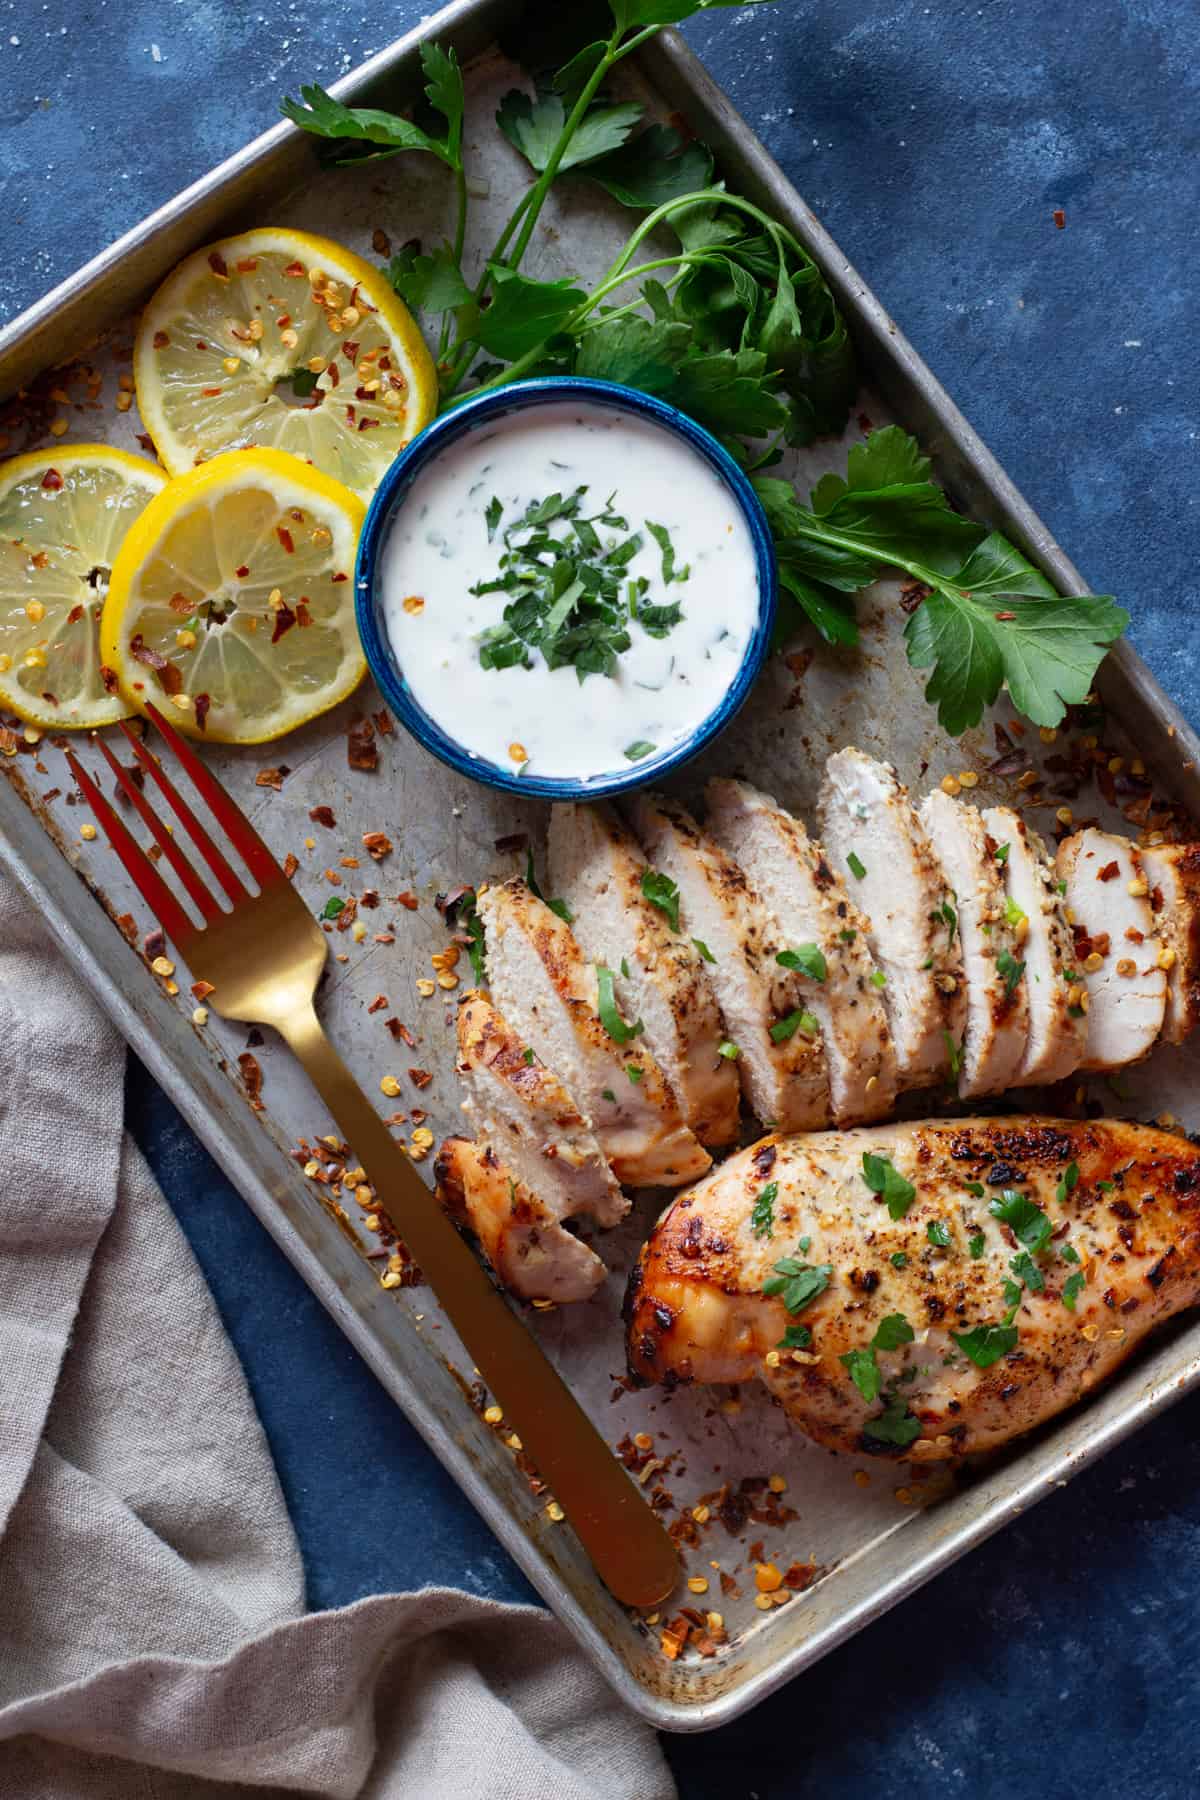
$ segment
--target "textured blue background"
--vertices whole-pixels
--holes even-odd
[[[1192,718],[1200,714],[1200,660],[1196,653],[1197,306],[1193,289],[1200,197],[1197,115],[1200,15],[1193,0],[1101,0],[1047,7],[1043,0],[938,1],[786,0],[777,8],[695,21],[690,39],[1088,576],[1132,607],[1136,644]],[[1200,1700],[1193,1674],[1200,1610],[1200,1398],[1193,1398],[737,1726],[666,1745],[685,1795],[737,1800],[811,1793],[980,1797],[1107,1795],[1163,1800],[1196,1795]],[[309,78],[331,80],[421,16],[413,0],[290,0],[264,8],[206,0],[0,0],[0,319],[21,306],[273,119],[278,94]],[[523,1581],[140,1068],[130,1074],[129,1117],[194,1243],[249,1372],[306,1553],[313,1605],[333,1605],[379,1589],[443,1580],[501,1596],[527,1596]]]

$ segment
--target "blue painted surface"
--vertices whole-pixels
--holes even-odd
[[[1192,717],[1200,716],[1200,663],[1195,646],[1197,430],[1195,252],[1200,182],[1196,129],[1200,12],[1179,0],[1110,0],[1047,8],[1042,1],[801,0],[743,15],[715,14],[688,27],[697,48],[1091,580],[1131,606],[1136,644]],[[685,1794],[768,1800],[803,1793],[981,1797],[1107,1795],[1169,1800],[1195,1795],[1200,1705],[1192,1673],[1200,1611],[1200,1399],[1190,1400],[738,1726],[667,1746]],[[271,120],[278,93],[311,76],[329,80],[420,16],[414,0],[344,0],[254,8],[207,0],[0,0],[0,314],[15,310]],[[314,1605],[431,1579],[514,1597],[522,1581],[144,1073],[131,1071],[129,1115],[193,1241],[252,1379],[305,1550]]]

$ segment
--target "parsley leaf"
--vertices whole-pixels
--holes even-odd
[[[776,963],[788,969],[803,973],[818,983],[824,983],[827,977],[827,968],[826,959],[816,944],[805,944],[793,949],[786,949],[776,955]]]
[[[1027,1250],[1013,1258],[1010,1265],[1015,1279],[1020,1282],[1032,1293],[1044,1291],[1045,1281],[1041,1270]]]
[[[427,40],[420,49],[423,70],[427,78],[426,95],[432,107],[446,119],[445,135],[432,135],[408,120],[379,109],[347,107],[316,84],[301,87],[301,101],[284,98],[280,111],[293,123],[316,136],[347,145],[356,141],[372,148],[335,157],[340,162],[375,159],[412,149],[432,154],[453,169],[462,168],[461,142],[464,111],[463,81],[455,53]]]
[[[890,1255],[889,1260],[893,1267],[898,1269],[902,1269],[907,1266],[908,1260],[907,1254],[903,1252],[895,1252]]]
[[[1056,1188],[1056,1199],[1059,1205],[1065,1205],[1068,1197],[1077,1185],[1080,1178],[1080,1171],[1077,1163],[1072,1161],[1067,1167],[1059,1181]]]
[[[544,282],[534,281],[499,264],[491,264],[489,270],[493,291],[492,303],[481,316],[477,334],[480,345],[491,354],[506,360],[514,360],[536,347],[557,330],[586,297],[583,291],[564,280]]]
[[[751,1216],[751,1226],[754,1237],[772,1236],[774,1228],[774,1203],[778,1193],[778,1183],[774,1181],[764,1186],[757,1198]]]
[[[318,916],[321,921],[330,921],[336,919],[345,908],[346,902],[341,897],[333,896],[328,900]]]
[[[882,1442],[890,1443],[902,1448],[912,1444],[921,1434],[921,1423],[909,1411],[903,1399],[898,1396],[893,1396],[881,1414],[872,1419],[865,1421],[862,1428],[865,1435]]]
[[[627,138],[623,145],[589,162],[583,173],[625,206],[648,209],[707,187],[712,179],[713,160],[706,146],[695,141],[686,143],[681,133],[671,126],[652,125],[635,137]]]
[[[636,740],[624,749],[623,755],[630,761],[639,761],[650,755],[654,754],[657,748],[655,744],[645,740]]]
[[[862,1171],[864,1180],[871,1191],[882,1197],[893,1220],[899,1220],[905,1216],[916,1197],[916,1188],[896,1170],[889,1158],[865,1151],[862,1158]]]
[[[880,1350],[889,1351],[916,1340],[914,1330],[905,1315],[900,1312],[885,1316],[881,1321],[872,1340],[872,1347]]]
[[[784,1336],[775,1347],[782,1349],[805,1349],[812,1343],[812,1332],[807,1326],[792,1323],[786,1328]]]
[[[774,1266],[776,1273],[764,1283],[762,1292],[769,1298],[780,1294],[789,1313],[798,1314],[828,1288],[833,1273],[832,1264],[815,1265],[790,1257],[779,1260]]]
[[[949,1248],[951,1244],[951,1238],[948,1228],[942,1220],[930,1220],[927,1225],[926,1236],[931,1245],[942,1248]]]
[[[703,960],[707,963],[714,964],[717,960],[705,942],[697,938],[692,938],[692,942]]]
[[[677,884],[668,876],[647,866],[643,871],[640,884],[643,896],[654,906],[665,915],[673,931],[678,933],[680,928],[679,917],[679,892]]]
[[[407,247],[392,257],[387,268],[388,280],[411,309],[428,313],[442,313],[470,303],[472,296],[450,245],[443,245],[429,254],[421,254],[413,247]]]
[[[612,971],[603,965],[595,965],[598,998],[597,1009],[600,1021],[609,1037],[618,1044],[628,1043],[642,1034],[644,1026],[640,1019],[632,1027],[623,1018],[616,1004]]]
[[[882,1379],[874,1349],[854,1349],[840,1356],[839,1360],[848,1371],[851,1379],[865,1401],[872,1404],[878,1396],[882,1385]]]
[[[1011,848],[1010,843],[1006,841],[998,846],[994,853],[994,859],[999,865],[1004,865],[1008,863]]]
[[[468,953],[476,985],[483,985],[486,980],[486,953],[484,927],[477,910],[477,897],[474,889],[469,889],[461,896],[458,907],[458,920],[469,935]],[[533,1061],[533,1053],[530,1049],[526,1054],[526,1061]]]
[[[1061,1297],[1064,1305],[1071,1312],[1075,1312],[1078,1295],[1086,1287],[1086,1278],[1082,1270],[1077,1270],[1069,1276],[1064,1284]]]
[[[1014,1325],[1000,1325],[979,1325],[967,1333],[950,1332],[952,1339],[975,1366],[985,1370],[1016,1347],[1020,1333]]]
[[[493,494],[485,511],[485,517],[488,541],[492,542],[503,513],[503,506],[498,497]]]
[[[504,135],[539,174],[545,170],[562,136],[566,120],[564,101],[559,93],[544,90],[533,97],[515,88],[503,96],[495,120]],[[557,165],[561,173],[620,148],[642,116],[642,108],[636,103],[611,104],[597,101],[589,108]]]
[[[1023,976],[1026,968],[1025,960],[1016,960],[1006,948],[1000,952],[996,959],[996,969],[1004,984],[1007,995],[1010,999]]]
[[[1054,1228],[1047,1214],[1022,1192],[1007,1189],[989,1202],[989,1212],[1011,1228],[1018,1241],[1035,1256],[1042,1251],[1051,1238]]]
[[[817,1037],[820,1027],[816,1016],[809,1011],[802,1009],[798,1009],[771,1025],[769,1034],[773,1042],[778,1043],[790,1040],[798,1031],[809,1037]]]
[[[867,869],[855,852],[851,850],[846,859],[848,868],[855,877],[860,880],[866,876]]]
[[[971,1260],[978,1260],[983,1257],[986,1245],[985,1234],[977,1231],[968,1241],[968,1249]]]
[[[741,1056],[740,1047],[731,1040],[724,1040],[718,1046],[718,1054],[724,1058],[735,1061]]]

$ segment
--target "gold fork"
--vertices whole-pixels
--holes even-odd
[[[412,1253],[477,1368],[581,1540],[602,1580],[619,1600],[633,1606],[654,1606],[672,1590],[680,1570],[673,1542],[590,1421],[402,1152],[322,1029],[313,996],[327,955],[327,938],[256,831],[199,757],[152,705],[146,710],[250,872],[260,892],[250,892],[155,758],[126,724],[122,726],[140,765],[160,791],[233,907],[225,911],[108,744],[96,740],[121,788],[205,923],[197,926],[74,754],[67,753],[72,773],[116,853],[196,978],[212,986],[206,1003],[228,1020],[271,1025],[293,1050],[361,1164],[391,1226]]]

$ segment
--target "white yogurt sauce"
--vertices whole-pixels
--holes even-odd
[[[681,741],[715,709],[735,678],[757,619],[759,600],[752,536],[731,494],[700,456],[663,428],[599,406],[553,402],[468,434],[424,468],[395,516],[382,553],[383,616],[398,662],[418,704],[473,757],[503,769],[554,777],[591,778],[634,766],[625,750],[644,743],[662,752]],[[648,581],[642,604],[680,604],[684,617],[659,639],[633,619],[626,622],[632,646],[618,656],[615,675],[589,674],[582,683],[573,665],[552,669],[535,649],[532,667],[484,668],[479,659],[481,633],[502,624],[509,593],[470,594],[471,586],[498,576],[504,531],[536,501],[585,486],[581,513],[599,515],[612,495],[612,510],[629,521],[627,531],[596,527],[606,550],[638,531],[645,541],[623,570],[624,579]],[[687,580],[663,583],[661,546],[645,527],[648,520],[666,528]],[[504,506],[500,523],[489,543],[486,512],[494,498]],[[564,520],[546,527],[557,537],[568,535]]]

